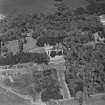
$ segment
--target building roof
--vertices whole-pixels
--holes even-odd
[[[101,15],[100,17],[99,15],[100,21],[104,26],[105,24],[105,15]]]
[[[0,20],[3,20],[5,17],[3,14],[0,14]]]

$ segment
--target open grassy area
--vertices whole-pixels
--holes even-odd
[[[6,92],[6,90],[2,88],[0,88],[0,105],[30,105],[29,101],[27,100],[25,100],[15,95],[10,92]]]

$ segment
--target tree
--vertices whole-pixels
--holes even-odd
[[[39,25],[43,23],[43,19],[45,18],[44,14],[38,14],[40,15],[36,14],[24,14],[24,16],[21,12],[20,14],[16,13],[18,14],[13,14],[10,16],[8,15],[0,24],[2,27],[0,29],[1,33],[2,31],[3,37],[4,38],[6,39],[4,40],[15,40],[21,38],[26,37],[27,31],[28,33],[30,29],[34,31],[32,32],[36,31],[38,29],[37,26],[41,26]],[[9,34],[9,38],[8,36]],[[36,30],[35,29],[36,27]]]
[[[57,12],[58,16],[60,16],[64,14],[64,12],[68,10],[66,4],[65,6],[64,0],[54,0],[55,2],[55,7],[57,8]]]
[[[105,45],[100,43],[99,44],[95,44],[95,48],[94,45],[87,45],[84,43],[89,43],[90,41],[90,40],[82,42],[81,43],[82,34],[77,32],[77,33],[72,34],[67,38],[66,38],[64,42],[66,51],[65,56],[65,60],[66,60],[65,64],[67,68],[66,75],[66,80],[70,90],[70,92],[74,92],[72,94],[74,97],[79,88],[82,91],[84,91],[85,88],[85,93],[87,88],[88,92],[89,93],[91,94],[99,92],[102,92],[98,90],[100,90],[104,91],[104,86],[105,82],[103,78],[104,74],[105,75],[104,67],[105,57],[105,51],[104,49]],[[79,86],[80,82],[82,84]],[[87,37],[86,39],[83,40],[87,40]],[[103,73],[103,76],[102,75]]]
[[[101,15],[105,13],[104,10],[105,12],[105,1],[103,0],[97,0],[99,1],[95,0],[86,0],[90,3],[89,4],[87,7],[88,14],[94,14]]]
[[[0,55],[1,53],[1,45],[2,47],[1,39],[0,41]]]
[[[82,30],[83,31],[89,31],[93,33],[100,31],[104,30],[103,29],[103,26],[100,21],[99,17],[95,15],[91,15],[85,14],[84,15],[80,15],[74,16],[74,22],[76,22],[77,28]],[[72,24],[71,23],[71,25],[72,25]]]
[[[48,64],[49,60],[49,57],[45,54],[47,53],[42,54],[38,53],[28,53],[20,52],[22,53],[18,53],[15,55],[11,54],[7,54],[7,56],[5,57],[1,57],[0,60],[0,65],[12,65],[20,63],[35,62],[33,63],[42,64],[43,63]]]
[[[19,53],[23,53],[23,42],[20,38],[18,41],[19,51]]]
[[[87,13],[86,9],[82,7],[78,8],[73,11],[75,15],[82,15]]]
[[[63,31],[58,31],[53,29],[53,30],[50,29],[45,32],[43,32],[41,36],[37,38],[37,45],[40,46],[44,46],[44,43],[47,43],[51,45],[56,45],[56,43],[62,43],[64,38],[68,35]]]

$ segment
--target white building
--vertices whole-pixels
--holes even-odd
[[[95,42],[104,42],[105,40],[105,38],[100,36],[101,33],[99,32],[97,32],[93,34]]]
[[[104,26],[105,24],[105,15],[100,15],[102,16],[99,16],[100,21]]]
[[[0,14],[0,20],[3,20],[5,17],[3,14]]]
[[[58,43],[54,46],[50,46],[49,44],[45,44],[44,46],[45,52],[46,52],[50,59],[50,61],[55,61],[64,59],[63,58],[63,51],[62,46],[59,42],[59,45]]]

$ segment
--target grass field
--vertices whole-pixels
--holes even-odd
[[[30,105],[29,101],[27,100],[25,100],[15,95],[10,92],[6,92],[6,90],[2,88],[0,88],[0,105]]]

